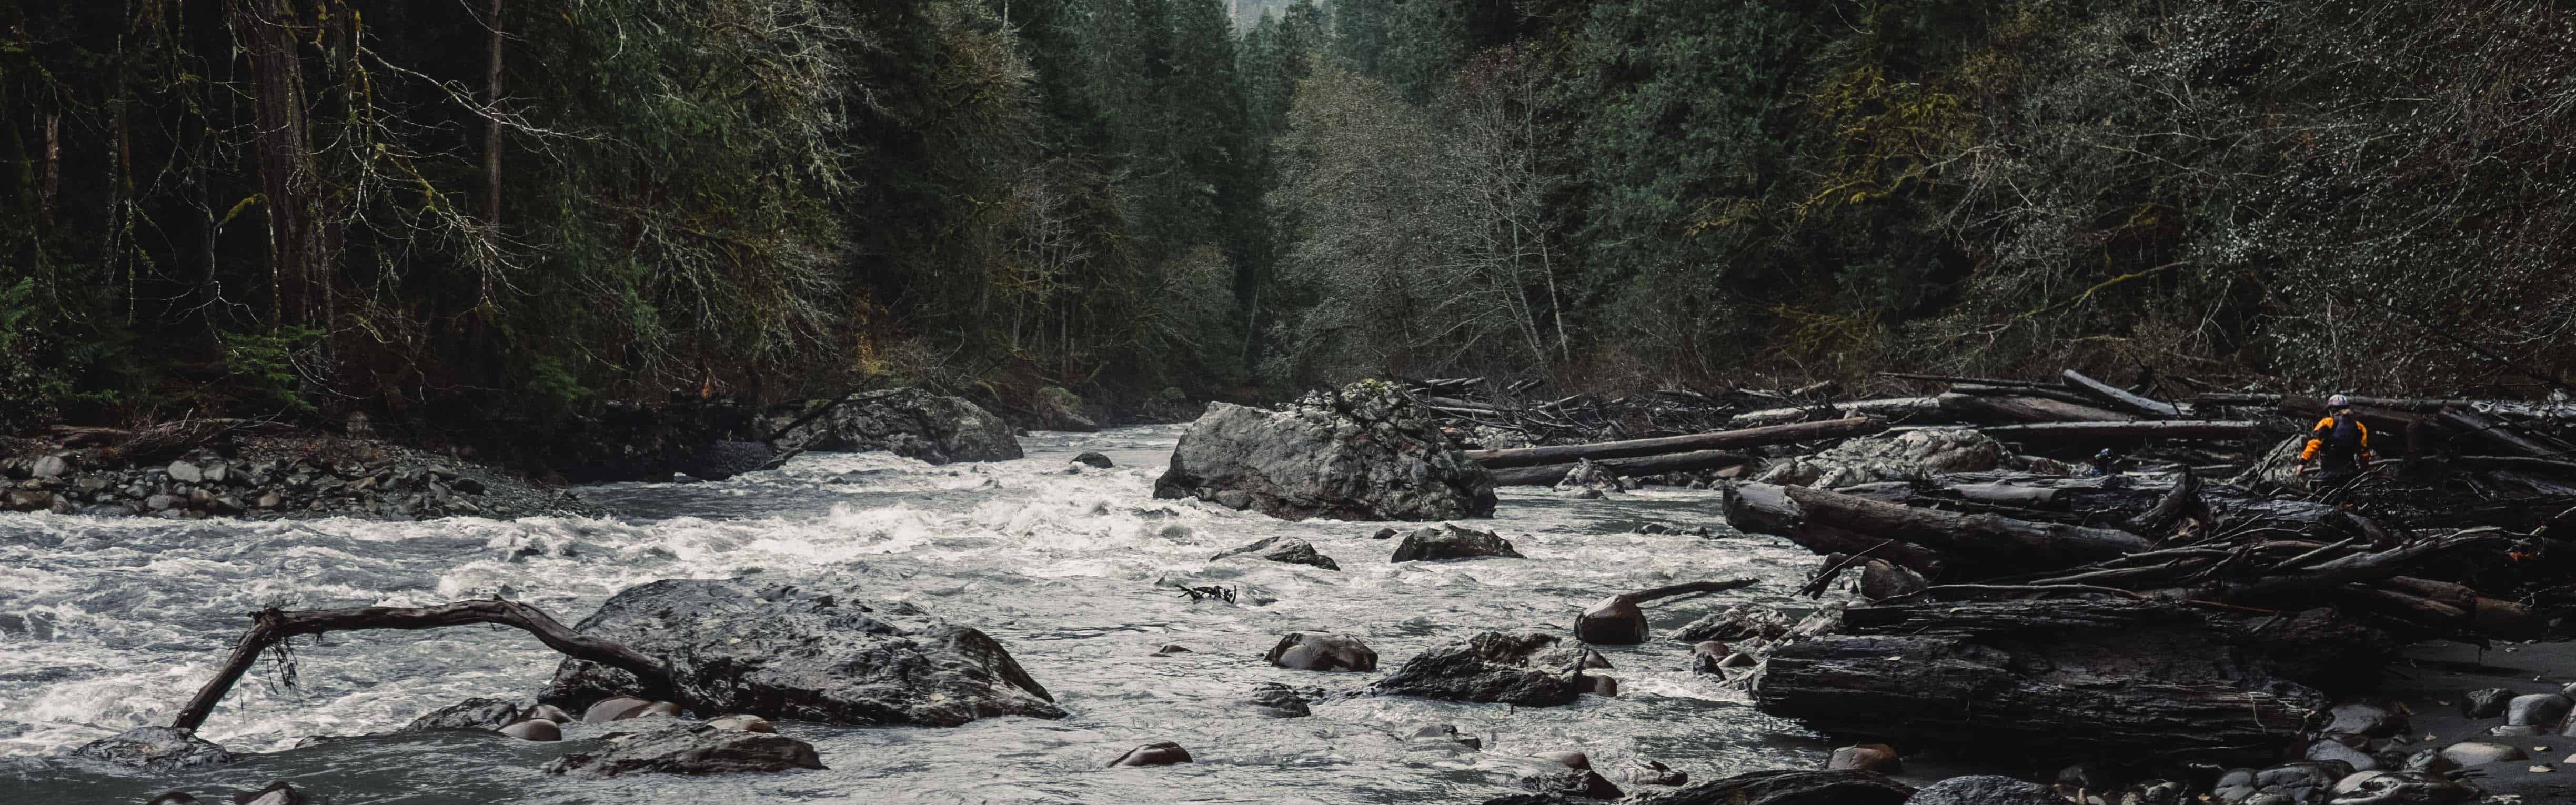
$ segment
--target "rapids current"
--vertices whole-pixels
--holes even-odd
[[[1394,543],[1370,538],[1384,523],[1284,520],[1149,494],[1182,425],[1024,437],[1028,457],[1005,463],[934,466],[885,454],[819,454],[719,483],[592,485],[582,495],[618,511],[616,518],[444,519],[426,522],[157,520],[0,513],[0,802],[140,802],[163,790],[254,789],[280,778],[339,803],[914,802],[1470,802],[1510,792],[1529,752],[1584,750],[1604,772],[1625,757],[1658,759],[1701,780],[1765,768],[1818,768],[1829,744],[1794,724],[1757,713],[1742,693],[1690,673],[1687,645],[1606,646],[1620,695],[1551,709],[1366,696],[1321,702],[1307,719],[1264,719],[1242,701],[1257,682],[1355,689],[1422,650],[1484,631],[1568,631],[1579,608],[1610,594],[1690,580],[1758,576],[1759,586],[1647,606],[1657,632],[1740,602],[1807,603],[1788,597],[1814,559],[1783,539],[1736,534],[1722,523],[1714,493],[1657,489],[1582,501],[1539,488],[1504,488],[1494,520],[1463,523],[1508,537],[1527,558],[1389,565]],[[603,728],[568,724],[561,744],[455,732],[386,734],[420,714],[474,695],[519,700],[541,687],[561,658],[523,632],[499,627],[339,633],[296,642],[293,685],[266,659],[215,710],[200,735],[255,757],[214,769],[158,774],[42,759],[133,726],[164,722],[211,673],[257,609],[427,605],[500,593],[576,622],[622,588],[656,579],[738,577],[782,582],[852,576],[877,598],[907,601],[998,638],[1071,715],[1063,721],[998,717],[955,728],[859,728],[788,722],[779,731],[814,743],[828,770],[769,775],[554,777],[537,768],[589,743]],[[1302,629],[1357,634],[1381,655],[1377,674],[1301,672],[1268,667],[1261,658],[1282,634]],[[1211,555],[1273,534],[1306,538],[1343,570]],[[1484,740],[1484,752],[1409,751],[1401,739],[1427,724],[1451,724]],[[1160,739],[1181,743],[1197,762],[1156,768],[1103,768],[1126,749]],[[1240,587],[1239,601],[1189,600],[1171,582]],[[1636,533],[1645,523],[1713,528],[1721,537]],[[1104,471],[1069,464],[1078,451],[1101,451],[1117,463]],[[1192,652],[1156,656],[1170,642]]]

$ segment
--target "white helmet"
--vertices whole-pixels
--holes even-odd
[[[2328,408],[2341,408],[2349,405],[2349,400],[2346,395],[2338,393],[2327,397],[2326,404]]]

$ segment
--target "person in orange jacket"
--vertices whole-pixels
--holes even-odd
[[[2309,438],[2300,456],[2298,471],[2302,476],[2308,474],[2311,462],[2322,460],[2318,482],[2327,485],[2337,483],[2368,470],[2373,455],[2369,447],[2369,430],[2354,413],[2347,397],[2336,393],[2327,399],[2328,414],[2312,427]]]

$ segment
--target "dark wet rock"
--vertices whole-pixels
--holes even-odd
[[[1517,552],[1509,541],[1492,532],[1476,531],[1445,523],[1440,526],[1418,529],[1407,534],[1391,556],[1390,562],[1461,559],[1489,557],[1526,558]]]
[[[2342,702],[2330,710],[2331,722],[2321,731],[2332,734],[2357,735],[2372,738],[2385,738],[2411,730],[2409,718],[2394,702],[2382,699],[2365,699]]]
[[[1755,604],[1739,604],[1720,612],[1704,616],[1668,633],[1667,639],[1687,643],[1697,643],[1705,641],[1736,641],[1752,638],[1775,641],[1788,634],[1797,623],[1797,619],[1772,607]]]
[[[1408,660],[1402,667],[1373,686],[1376,693],[1458,701],[1510,703],[1525,706],[1552,706],[1572,703],[1579,695],[1592,689],[1577,661],[1570,664],[1557,636],[1541,633],[1513,634],[1486,632],[1465,641],[1431,649]]]
[[[935,464],[1018,459],[1024,455],[1008,423],[963,398],[942,396],[915,387],[864,392],[852,396],[825,414],[778,437],[777,449],[823,452],[854,452],[885,451]],[[784,428],[811,408],[797,407],[771,413],[769,427]],[[813,401],[806,406],[823,405],[827,401]]]
[[[1381,540],[1389,539],[1393,538],[1399,534],[1398,530],[1391,527],[1383,527],[1372,534],[1372,539]]]
[[[1107,765],[1114,767],[1133,767],[1169,765],[1194,762],[1189,752],[1178,744],[1167,741],[1146,744],[1129,751]]]
[[[2568,715],[2572,705],[2576,705],[2568,697],[2555,693],[2516,696],[2508,702],[2506,709],[2507,724],[2537,726],[2553,728]]]
[[[221,746],[186,732],[162,726],[146,726],[129,729],[116,735],[94,741],[72,750],[70,756],[156,771],[170,771],[226,764],[238,757]]]
[[[1531,754],[1532,757],[1558,764],[1572,769],[1591,770],[1592,766],[1588,757],[1585,753],[1577,751],[1546,751]]]
[[[2117,802],[2121,805],[2185,805],[2195,800],[2190,787],[2183,782],[2168,780],[2150,780],[2133,783],[2123,789]]]
[[[1295,688],[1279,683],[1259,683],[1253,690],[1248,700],[1257,714],[1272,718],[1297,718],[1311,715],[1310,702],[1322,698],[1322,690],[1313,688]]]
[[[1060,719],[1065,714],[999,643],[978,630],[946,623],[909,604],[863,600],[856,585],[760,588],[742,581],[666,580],[624,589],[575,629],[668,661],[685,700],[712,711],[759,711],[790,719],[843,724],[957,726],[980,718],[1013,715]],[[644,687],[628,673],[579,660],[565,660],[540,700],[576,708]]]
[[[541,742],[550,742],[563,740],[558,722],[541,719],[534,719],[513,723],[499,728],[498,732],[504,735],[525,740]]]
[[[204,480],[204,471],[196,464],[181,460],[170,463],[165,469],[168,476],[173,482],[188,484],[195,484]]]
[[[1293,632],[1283,637],[1265,656],[1265,661],[1275,666],[1301,670],[1332,671],[1338,670],[1359,671],[1375,671],[1378,661],[1377,653],[1354,636],[1320,632]]]
[[[730,714],[707,720],[707,725],[718,728],[751,732],[776,733],[776,729],[772,723],[762,717],[746,714]]]
[[[188,792],[182,791],[171,791],[157,795],[147,802],[146,805],[201,805],[201,801]]]
[[[653,703],[643,699],[624,696],[614,696],[595,702],[586,709],[582,719],[585,723],[605,723],[637,717]]]
[[[2222,776],[2213,790],[2213,795],[2222,803],[2238,803],[2267,795],[2300,805],[2321,805],[2329,799],[2336,783],[2353,772],[2351,768],[2335,762],[2297,761],[2259,770],[2235,769]]]
[[[1404,739],[1408,749],[1420,749],[1427,748],[1466,751],[1480,751],[1482,746],[1481,738],[1461,733],[1454,725],[1439,724],[1420,727]]]
[[[1638,758],[1631,758],[1618,765],[1617,771],[1621,782],[1642,786],[1678,786],[1688,782],[1688,773],[1673,769],[1660,761]]]
[[[2443,758],[2462,767],[2471,767],[2493,763],[2525,760],[2530,757],[2518,746],[2504,743],[2472,741],[2463,741],[2441,748],[2440,753]]]
[[[1643,643],[1648,639],[1648,624],[1641,607],[1626,595],[1613,595],[1595,603],[1578,615],[1574,627],[1576,639],[1585,643],[1609,645],[1633,645]]]
[[[1912,787],[1872,772],[1834,771],[1774,770],[1744,774],[1687,785],[1676,789],[1642,792],[1626,801],[1633,805],[1900,805],[1916,792]],[[1967,805],[1966,801],[1952,801],[1957,805]]]
[[[1541,770],[1519,776],[1517,782],[1521,787],[1543,794],[1585,799],[1607,800],[1621,798],[1626,794],[1614,784],[1597,773],[1586,769],[1563,768]]]
[[[708,443],[695,452],[683,458],[675,469],[692,477],[709,481],[722,481],[737,475],[762,469],[776,454],[769,442],[730,440],[716,440]]]
[[[2375,771],[2355,773],[2338,782],[2332,804],[2337,805],[2463,805],[2481,800],[2485,794],[2479,789],[2439,774]]]
[[[40,479],[58,478],[72,471],[72,464],[64,455],[48,454],[36,458],[29,464],[28,473],[31,478]]]
[[[1402,389],[1382,382],[1364,381],[1339,390],[1312,394],[1283,411],[1273,412],[1221,403],[1213,404],[1179,441],[1168,469],[1155,485],[1156,497],[1217,500],[1224,491],[1243,495],[1246,507],[1286,519],[1329,517],[1351,520],[1428,520],[1490,516],[1496,503],[1491,473],[1454,451],[1426,413]]]
[[[1114,466],[1112,460],[1098,452],[1084,452],[1075,456],[1071,461],[1098,469],[1108,469]]]
[[[2401,766],[2401,771],[2440,775],[2461,769],[2461,764],[2444,754],[2442,750],[2428,748],[2413,753],[2407,756]]]
[[[1691,665],[1692,673],[1711,674],[1721,673],[1724,666],[1723,661],[1734,653],[1727,644],[1716,641],[1702,641],[1694,644]]]
[[[500,699],[476,697],[464,700],[456,704],[421,715],[397,731],[406,732],[446,729],[495,730],[519,720],[521,716],[519,707],[514,703]]]
[[[567,754],[544,767],[546,773],[609,776],[637,773],[709,774],[824,769],[813,746],[800,740],[774,734],[725,729],[703,724],[665,723],[638,732],[610,734],[599,751]]]
[[[1903,767],[1897,752],[1887,744],[1871,743],[1836,748],[1832,753],[1825,768],[1829,770],[1848,770],[1867,771],[1893,775],[1902,773]]]
[[[2511,690],[2503,688],[2487,688],[2467,692],[2463,697],[2461,704],[2462,716],[2473,719],[2495,718],[2504,715],[2509,702],[2515,695]]]
[[[1925,786],[1903,801],[1904,805],[2061,805],[2061,801],[2044,787],[2034,783],[2014,778],[1995,775],[1975,775],[1950,778]]]
[[[1192,650],[1180,644],[1175,643],[1173,644],[1167,644],[1157,649],[1153,654],[1166,656],[1189,653],[1192,653]]]
[[[1864,565],[1859,581],[1859,591],[1864,599],[1875,602],[1906,597],[1922,592],[1929,587],[1928,581],[1914,570],[1881,559],[1871,559]]]
[[[521,715],[521,718],[546,720],[555,722],[559,724],[572,722],[577,720],[562,709],[550,704],[539,704],[526,709]]]
[[[1290,537],[1273,536],[1212,556],[1211,561],[1219,560],[1238,555],[1253,555],[1270,561],[1315,566],[1330,570],[1340,570],[1338,564],[1329,557],[1321,554],[1306,540]]]

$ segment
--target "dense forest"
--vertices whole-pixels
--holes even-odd
[[[1565,389],[1855,375],[1878,369],[2002,373],[2075,366],[2126,377],[2145,369],[2230,384],[2261,376],[2305,390],[2546,392],[2576,373],[2576,350],[2559,349],[2576,308],[2576,14],[2556,2],[1700,2],[1696,0],[499,0],[384,4],[344,0],[36,0],[0,8],[0,123],[0,431],[58,421],[453,412],[541,419],[605,402],[685,395],[779,399],[914,382],[1014,401],[1062,385],[1110,399],[1257,398],[1349,376],[1491,373],[1542,377]]]

